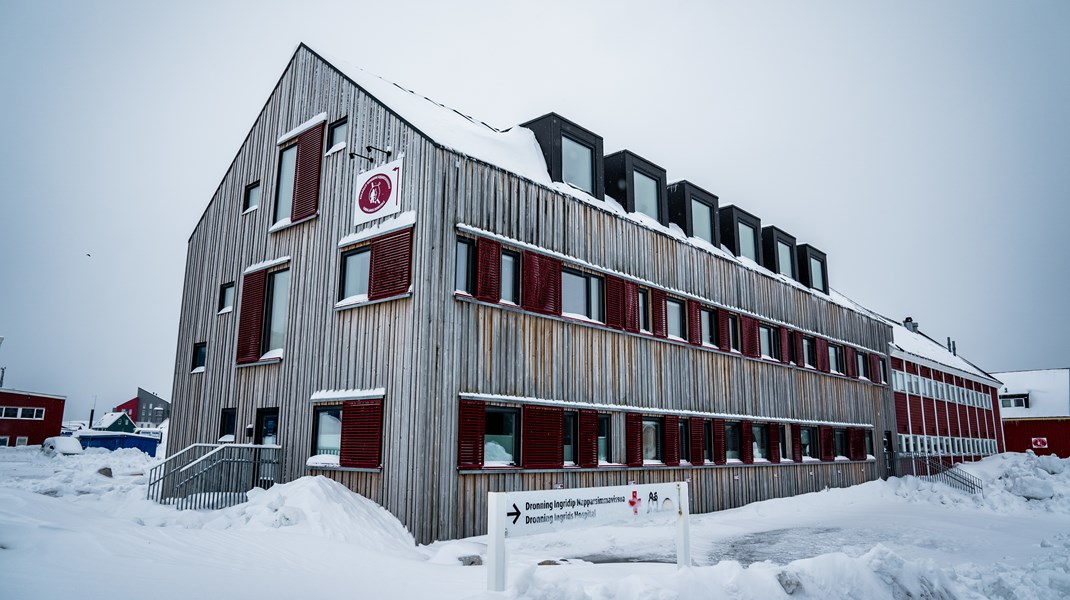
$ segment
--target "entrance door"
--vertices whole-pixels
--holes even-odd
[[[896,466],[894,460],[894,455],[893,436],[891,431],[885,430],[883,440],[883,449],[886,477],[894,476],[896,473]]]
[[[255,485],[265,489],[270,487],[275,483],[279,453],[278,449],[256,448],[253,451],[254,477]],[[255,442],[258,445],[279,445],[279,413],[278,408],[265,408],[257,410]]]
[[[278,445],[278,422],[279,412],[277,408],[257,409],[257,422],[255,443],[259,445]]]

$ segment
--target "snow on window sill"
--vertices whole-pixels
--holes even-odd
[[[259,205],[254,205],[244,210],[241,214],[241,215],[245,215],[249,214],[258,210]]]
[[[737,458],[727,458],[726,460],[726,464],[742,464],[742,460],[741,460]]]
[[[691,462],[690,461],[681,459],[679,463],[679,466],[693,466]]]
[[[190,371],[191,374],[202,373],[206,370],[204,366],[200,366],[195,368]]]
[[[366,294],[357,295],[346,298],[336,303],[334,307],[336,311],[342,311],[363,306],[368,306],[380,303],[411,297],[413,294],[413,288],[411,287],[404,293],[387,297],[370,300]]]
[[[516,303],[506,299],[501,299],[500,298],[499,303],[506,306],[516,307],[520,306]]]
[[[604,324],[601,322],[591,318],[586,315],[568,312],[562,312],[561,315],[564,318],[596,324]]]
[[[768,459],[755,457],[752,462],[756,464],[762,463],[766,463],[767,464],[771,462]]]
[[[324,454],[319,454],[310,457],[306,462],[306,467],[310,467],[314,468],[321,467],[340,467],[340,455]]]
[[[272,225],[268,230],[269,233],[275,233],[312,220],[318,217],[319,213],[318,212],[309,216],[293,222],[290,218],[285,218]]]
[[[665,337],[670,340],[682,342],[687,342],[688,340],[673,334],[669,334]]]
[[[652,335],[652,331],[645,329],[640,328],[639,331],[640,333],[648,335]]]
[[[822,461],[818,458],[808,457],[804,456],[803,458],[803,462],[820,462]]]
[[[650,460],[644,459],[643,461],[643,465],[646,466],[664,466],[663,462],[659,460]]]
[[[345,148],[346,148],[346,142],[339,142],[326,151],[324,157],[330,156],[335,153]]]
[[[484,468],[517,468],[517,466],[514,462],[510,461],[484,461]]]
[[[263,362],[275,360],[281,361],[284,356],[284,349],[280,348],[275,349],[271,350],[263,355],[258,359],[259,362]]]
[[[793,463],[794,461],[793,459],[789,458],[781,457],[780,460],[781,463]]]
[[[233,306],[227,306],[217,312],[217,315],[221,315],[232,312],[233,310]]]
[[[232,443],[236,440],[234,434],[228,434],[221,437],[217,440],[220,443]]]
[[[603,461],[599,461],[598,464],[599,467],[625,467],[626,465],[619,463],[609,462]]]
[[[578,464],[572,461],[564,461],[563,464],[564,467],[576,467],[577,465]]]
[[[703,342],[702,345],[703,348],[711,349],[715,350],[719,350],[719,346],[712,344],[708,342]]]
[[[867,454],[865,460],[870,461],[875,461],[876,459],[875,455]]]
[[[842,462],[850,461],[851,459],[845,456],[835,456],[833,461]]]

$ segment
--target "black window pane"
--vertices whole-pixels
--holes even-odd
[[[244,201],[243,204],[243,211],[258,207],[260,199],[261,188],[259,184],[257,183],[246,188]]]
[[[343,121],[343,122],[333,125],[330,132],[328,148],[332,148],[338,144],[346,141],[347,137],[347,131],[348,129],[347,122]]]
[[[565,412],[563,418],[563,459],[566,464],[575,464],[576,460],[576,413],[572,412]]]
[[[741,459],[740,450],[741,446],[740,433],[740,427],[739,423],[726,423],[725,428],[725,440],[726,458],[731,459]]]
[[[484,457],[486,463],[511,464],[517,464],[517,414],[515,410],[488,408],[486,412]]]
[[[690,462],[690,436],[689,421],[685,418],[681,418],[679,421],[679,444],[680,460]]]
[[[639,326],[642,331],[650,331],[648,304],[648,294],[646,290],[640,290],[638,296],[639,322]]]

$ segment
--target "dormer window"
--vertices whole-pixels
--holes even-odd
[[[635,212],[643,213],[655,219],[659,219],[657,181],[639,171],[634,171],[633,176]]]
[[[789,245],[781,241],[777,241],[778,271],[783,274],[793,278],[795,277],[794,268],[793,269],[794,262],[792,259],[792,250]]]
[[[760,243],[761,221],[755,216],[735,206],[727,206],[719,209],[719,218],[721,241],[736,256],[746,257],[762,265],[763,249]]]
[[[798,280],[805,285],[825,293],[829,292],[826,254],[808,244],[801,244],[796,248],[797,262],[799,274]]]
[[[754,227],[747,223],[738,221],[737,225],[738,245],[739,255],[749,258],[757,263],[757,239]]]
[[[774,226],[767,226],[762,229],[762,243],[765,262],[764,266],[771,271],[797,280],[796,239],[786,232]]]
[[[665,186],[666,176],[665,170],[629,151],[624,150],[607,156],[604,160],[605,187],[607,195],[620,202],[627,212],[644,214],[656,220],[663,225],[669,225],[667,194]]]
[[[551,180],[569,184],[599,199],[604,199],[603,186],[604,182],[602,157],[603,145],[601,137],[553,112],[521,125],[533,132],[542,150]]]
[[[812,287],[824,290],[825,286],[823,274],[824,270],[824,263],[815,257],[812,256],[809,258],[810,262],[810,269],[812,280]]]
[[[718,197],[687,181],[682,181],[671,184],[668,188],[669,221],[679,226],[690,237],[698,238],[716,247],[720,245],[717,215]]]

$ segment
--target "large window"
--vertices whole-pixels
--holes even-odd
[[[795,279],[792,257],[792,249],[790,245],[783,242],[777,239],[778,265],[779,273]]]
[[[739,254],[757,262],[757,239],[755,227],[741,221],[737,223],[739,250]]]
[[[219,442],[234,442],[236,433],[236,408],[227,408],[221,410],[219,436]]]
[[[823,265],[823,262],[815,257],[811,256],[809,259],[810,263],[810,268],[812,287],[816,289],[823,290],[825,289]]]
[[[562,438],[563,452],[563,464],[567,466],[575,466],[577,462],[577,440],[578,440],[576,411],[565,411],[563,414],[563,434]]]
[[[712,207],[696,198],[691,198],[693,236],[714,244],[714,213]]]
[[[839,458],[843,457],[847,457],[848,453],[847,434],[847,430],[840,428],[838,428],[833,430],[833,436],[835,457]]]
[[[845,370],[844,365],[843,348],[837,345],[829,344],[828,347],[829,366],[832,372],[843,374]]]
[[[649,295],[648,291],[644,289],[645,290],[639,290],[638,297],[639,327],[641,331],[650,333],[651,329],[650,324],[649,303],[648,299]]]
[[[753,458],[758,459],[769,460],[769,455],[768,449],[769,447],[768,426],[765,424],[752,424],[753,448]]]
[[[805,367],[816,367],[816,342],[814,338],[805,336],[803,338],[803,362]]]
[[[297,143],[281,150],[275,198],[274,215],[274,224],[291,218],[296,168]]]
[[[661,418],[645,417],[642,423],[642,443],[643,457],[644,461],[663,462],[663,422]]]
[[[599,463],[608,463],[612,462],[611,451],[611,416],[607,414],[598,414],[598,436],[597,443]]]
[[[340,406],[316,408],[314,412],[314,427],[313,436],[314,444],[312,454],[317,455],[325,454],[332,455],[340,455],[342,426],[342,411]]]
[[[264,328],[265,353],[269,353],[274,350],[281,350],[284,346],[288,312],[289,269],[273,272],[268,275],[267,305],[265,310],[266,320]]]
[[[204,371],[206,363],[206,356],[207,346],[206,342],[200,342],[194,344],[193,348],[191,366],[191,372],[197,373]]]
[[[369,292],[371,246],[363,246],[363,247],[348,251],[342,254],[342,267],[339,300],[352,299],[366,299]]]
[[[813,427],[800,427],[800,437],[801,453],[804,458],[820,459],[819,438],[817,428]]]
[[[636,170],[633,174],[634,195],[635,207],[636,212],[644,213],[656,220],[660,220],[659,214],[658,189],[658,182],[654,179]]]
[[[741,458],[741,445],[740,424],[737,422],[729,422],[725,424],[725,446],[726,458],[738,460]]]
[[[600,322],[604,321],[602,278],[595,275],[569,269],[562,269],[562,312],[577,316],[581,316]]]
[[[594,172],[593,151],[590,147],[563,134],[562,139],[562,180],[590,194],[594,194]]]
[[[456,248],[455,283],[455,290],[471,294],[474,292],[474,277],[475,245],[472,240],[465,238],[458,238]]]
[[[221,285],[220,288],[218,302],[218,312],[221,313],[233,311],[234,299],[234,282],[230,282]]]
[[[760,350],[763,357],[767,358],[771,358],[779,360],[781,358],[780,345],[780,336],[779,329],[771,326],[763,325],[759,325]]]
[[[247,186],[244,191],[243,200],[243,212],[248,212],[254,209],[258,208],[260,202],[261,188],[259,181]]]
[[[667,333],[669,336],[682,339],[686,337],[686,320],[684,306],[682,302],[667,298],[666,303]]]
[[[487,406],[485,420],[484,455],[485,465],[498,466],[516,465],[520,463],[519,450],[519,413],[517,409],[492,406]]]
[[[501,289],[500,296],[500,300],[514,304],[520,304],[520,255],[516,252],[507,250],[503,250],[501,255],[500,276],[500,285]]]
[[[710,309],[701,309],[701,317],[702,341],[704,345],[718,346],[718,329],[716,325],[716,315],[714,311]]]

